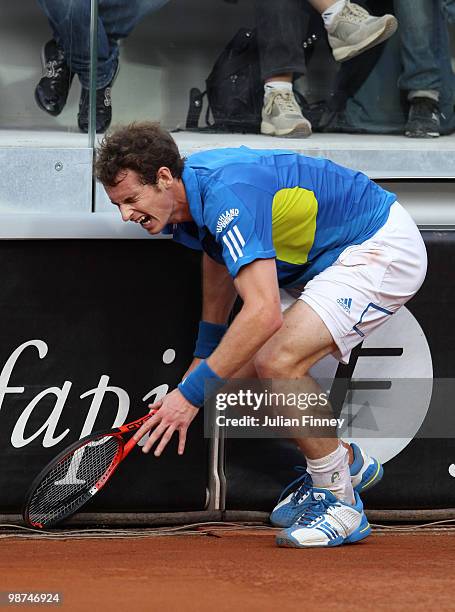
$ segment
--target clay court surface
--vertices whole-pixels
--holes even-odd
[[[61,591],[64,600],[59,609],[69,610],[186,611],[276,611],[316,610],[335,611],[455,610],[455,582],[454,578],[455,534],[450,530],[420,534],[374,534],[364,542],[334,549],[312,550],[281,549],[274,546],[274,532],[249,530],[245,532],[228,532],[214,531],[212,535],[149,537],[137,539],[77,539],[56,541],[10,538],[0,541],[0,560],[1,590]],[[47,609],[57,606],[45,605],[32,608]]]

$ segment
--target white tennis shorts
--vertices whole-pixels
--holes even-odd
[[[280,290],[283,310],[292,304],[296,298],[304,301],[319,315],[329,330],[338,348],[334,356],[343,363],[348,363],[352,349],[383,323],[418,291],[424,280],[427,267],[427,258],[425,246],[419,231],[409,213],[396,201],[391,208],[387,222],[375,235],[361,244],[347,247],[334,263],[307,283],[303,290],[298,288]]]

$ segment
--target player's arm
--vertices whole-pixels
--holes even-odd
[[[258,259],[241,268],[233,283],[244,302],[242,309],[235,319],[218,347],[208,359],[201,362],[197,368],[172,392],[153,406],[158,412],[142,426],[134,437],[138,440],[153,427],[155,428],[143,448],[143,452],[148,452],[159,439],[154,455],[159,456],[166,446],[175,431],[179,432],[178,453],[182,454],[185,447],[187,429],[196,415],[203,400],[204,388],[204,379],[212,377],[227,378],[233,374],[251,359],[262,346],[281,327],[282,319],[275,259]],[[185,396],[181,390],[185,387]]]
[[[237,290],[226,266],[218,263],[212,259],[206,254],[204,254],[202,264],[202,296],[203,300],[202,309],[202,320],[216,324],[226,324],[230,313],[232,309],[237,296]]]
[[[272,335],[281,327],[282,318],[275,260],[271,259],[259,259],[241,268],[233,283],[243,300],[243,306],[240,312],[234,320],[219,346],[207,360],[207,364],[220,378],[227,378],[231,376],[250,360]]]
[[[159,456],[176,430],[179,434],[178,453],[182,454],[185,446],[187,429],[204,402],[206,381],[228,378],[246,364],[265,343],[281,326],[282,320],[275,260],[276,254],[273,244],[271,222],[267,202],[251,202],[251,209],[229,188],[217,179],[205,197],[206,215],[205,221],[209,231],[222,250],[222,257],[231,277],[235,279],[233,285],[244,301],[242,309],[220,342],[204,347],[209,350],[198,364],[174,390],[153,406],[158,412],[143,425],[135,437],[139,438],[154,427],[150,437],[143,447],[143,451],[147,452],[158,442],[154,454]],[[208,261],[209,268],[205,270],[204,292],[212,285],[204,297],[204,316],[212,317],[217,321],[226,320],[235,296],[234,292],[229,293],[233,301],[227,299],[229,283],[224,271]]]
[[[232,278],[226,266],[218,263],[204,253],[202,261],[202,319],[199,325],[199,331],[195,351],[195,357],[182,378],[184,379],[200,362],[204,358],[208,357],[216,347],[226,331],[228,318],[237,296],[237,292]]]

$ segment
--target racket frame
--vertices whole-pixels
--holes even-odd
[[[128,433],[132,433],[137,430],[157,412],[155,410],[134,421],[116,428],[97,431],[90,434],[74,442],[65,448],[49,462],[45,466],[34,479],[27,492],[22,511],[22,516],[24,521],[28,526],[39,529],[44,529],[43,524],[33,522],[29,516],[29,509],[30,503],[36,491],[46,476],[63,460],[73,454],[77,449],[85,446],[90,442],[96,442],[100,438],[108,436],[116,437],[120,441],[119,449],[108,468],[96,483],[89,489],[81,502],[76,509],[62,518],[46,523],[46,528],[54,525],[58,523],[72,515],[96,494],[105,484],[113,474],[123,459],[128,455],[138,442],[133,437],[125,443],[123,439],[122,435]]]

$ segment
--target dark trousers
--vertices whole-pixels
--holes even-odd
[[[293,73],[298,76],[304,73],[305,65],[304,50],[302,44],[306,37],[309,19],[304,0],[255,0],[255,11],[261,70],[261,75],[264,80],[273,76],[285,73]]]

